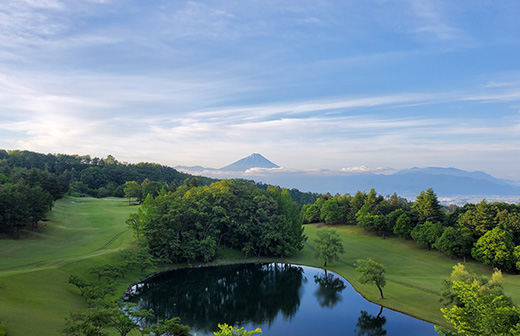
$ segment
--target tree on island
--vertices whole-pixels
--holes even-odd
[[[361,277],[357,280],[362,284],[375,284],[380,291],[381,299],[384,299],[382,288],[386,285],[385,275],[384,277],[385,269],[383,264],[376,262],[371,259],[358,259],[355,265],[357,271],[361,273]]]
[[[317,239],[314,240],[317,244],[315,257],[324,261],[324,266],[326,267],[328,263],[339,260],[339,255],[345,253],[341,238],[336,230],[327,228],[321,228],[317,233]]]

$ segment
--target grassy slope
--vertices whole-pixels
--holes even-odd
[[[0,240],[0,319],[6,325],[12,336],[30,335],[37,331],[40,336],[57,335],[63,327],[63,319],[72,310],[78,310],[86,308],[75,288],[65,282],[70,274],[93,277],[86,272],[93,266],[106,264],[114,261],[120,249],[130,246],[133,237],[124,224],[128,214],[135,211],[136,207],[128,207],[123,200],[106,200],[66,198],[57,202],[41,233],[31,233],[20,241]],[[370,300],[435,323],[444,323],[439,310],[438,295],[441,285],[441,280],[449,275],[453,266],[457,261],[448,258],[437,252],[418,249],[413,242],[395,238],[382,239],[369,234],[354,226],[337,226],[347,252],[340,261],[332,264],[330,269],[342,275],[350,281],[357,290]],[[359,258],[369,257],[383,263],[387,269],[387,285],[385,289],[385,299],[381,301],[376,287],[358,284],[353,264]],[[314,259],[313,242],[317,228],[313,225],[306,225],[305,232],[310,238],[302,252],[284,261],[314,266],[320,266],[318,261]],[[520,303],[520,276],[505,275],[506,293],[513,297],[514,302]],[[224,249],[220,263],[244,262],[239,253]],[[489,269],[477,263],[471,262],[466,264],[470,271],[490,274]],[[121,294],[128,284],[138,279],[141,275],[132,274],[119,284]]]
[[[384,239],[365,232],[360,228],[355,226],[336,226],[343,240],[346,252],[339,261],[332,264],[329,268],[345,277],[361,294],[371,301],[437,324],[446,325],[440,311],[441,305],[438,301],[442,284],[442,279],[449,277],[453,266],[460,261],[451,259],[436,251],[428,251],[418,248],[414,242],[395,237]],[[385,299],[381,300],[377,287],[373,286],[360,284],[357,280],[358,275],[353,264],[360,258],[371,258],[384,264],[386,268],[387,285],[384,289]],[[305,232],[309,237],[306,247],[301,254],[291,259],[296,263],[316,266],[320,266],[313,258],[313,240],[317,229],[315,225],[306,225]],[[506,294],[512,297],[515,303],[520,303],[520,275],[507,275],[503,276]],[[492,269],[474,261],[465,263],[466,268],[471,272],[490,275]]]
[[[19,241],[11,240],[0,240],[0,318],[6,326],[11,336],[32,335],[37,331],[39,335],[58,335],[63,327],[64,318],[72,310],[82,310],[85,306],[75,288],[67,283],[69,275],[74,274],[89,277],[88,270],[95,265],[105,265],[117,257],[117,251],[130,245],[132,236],[125,223],[129,213],[136,209],[128,206],[123,200],[111,201],[91,199],[66,198],[57,202],[40,233],[29,233]]]

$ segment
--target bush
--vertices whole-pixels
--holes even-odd
[[[7,332],[7,331],[4,325],[0,322],[0,336],[6,336]]]

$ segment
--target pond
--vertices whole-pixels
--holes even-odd
[[[131,287],[126,296],[126,301],[136,303],[136,309],[153,309],[158,319],[180,317],[183,324],[189,325],[198,336],[213,335],[218,323],[225,323],[251,330],[261,327],[263,336],[341,335],[437,335],[432,324],[382,307],[366,300],[343,278],[332,272],[310,267],[277,263],[262,264],[258,263],[182,269],[161,273]],[[156,319],[144,323],[155,323]]]

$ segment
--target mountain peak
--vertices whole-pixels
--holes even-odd
[[[280,167],[267,159],[259,153],[254,153],[237,161],[231,164],[220,169],[220,170],[231,171],[244,171],[253,168],[280,168]]]

